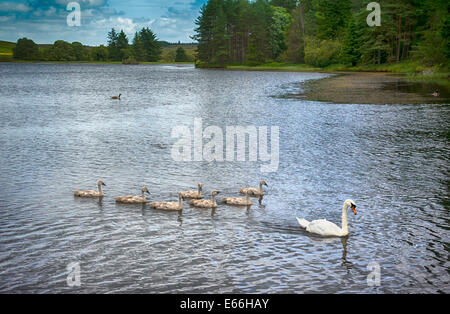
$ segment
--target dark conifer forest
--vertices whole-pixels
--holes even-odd
[[[199,43],[197,57],[199,66],[223,66],[231,64],[257,65],[269,62],[301,63],[319,67],[325,67],[331,64],[357,65],[364,64],[380,64],[398,62],[405,60],[418,60],[426,66],[448,64],[450,53],[449,33],[450,29],[449,9],[450,5],[447,0],[378,0],[381,11],[381,26],[368,26],[367,18],[371,11],[366,7],[371,1],[363,0],[211,0],[202,8],[196,23],[194,39]]]

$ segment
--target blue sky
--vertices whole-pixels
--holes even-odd
[[[135,32],[143,27],[149,27],[155,32],[159,39],[171,42],[192,42],[189,36],[193,35],[194,21],[198,16],[200,8],[208,0],[132,0],[128,1],[110,0],[12,0],[6,1],[0,0],[0,40],[16,42],[18,38],[27,37],[40,44],[51,43],[60,39],[71,42],[78,41],[88,45],[106,44],[108,31],[113,27],[117,30],[123,29],[131,40]],[[81,26],[68,26],[66,21],[69,13],[66,9],[68,2],[79,2],[81,10]]]

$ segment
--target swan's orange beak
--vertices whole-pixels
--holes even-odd
[[[355,205],[351,205],[351,208],[354,214],[357,215],[356,206]]]

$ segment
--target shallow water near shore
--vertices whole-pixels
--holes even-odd
[[[404,75],[378,72],[346,72],[334,74],[331,78],[320,80],[309,81],[305,84],[303,90],[300,94],[287,95],[288,97],[311,100],[337,103],[380,104],[448,104],[450,101],[450,91],[448,85],[444,85],[433,82],[424,82],[409,80]],[[435,91],[440,92],[438,97],[432,96]]]
[[[323,73],[263,72],[201,70],[189,65],[153,65],[125,66],[117,64],[0,64],[0,145],[0,293],[7,293],[341,293],[449,293],[449,212],[450,107],[449,103],[375,104],[319,102],[290,96],[305,93],[305,83],[330,76]],[[235,125],[276,126],[280,127],[279,168],[275,173],[260,173],[261,162],[175,162],[170,155],[175,139],[171,138],[171,129],[182,124],[192,128],[196,117],[202,119],[204,127],[217,126],[223,130]],[[257,186],[262,177],[268,182],[267,195],[249,209],[219,205],[216,210],[193,209],[185,202],[183,212],[159,212],[142,206],[116,205],[113,196],[139,193],[141,186],[148,185],[152,200],[176,201],[179,190],[193,189],[202,181],[207,198],[212,189],[220,189],[221,195],[238,196],[239,187]],[[340,225],[342,204],[349,197],[357,202],[358,216],[349,215],[350,236],[344,239],[325,239],[308,235],[298,227],[296,216],[311,220],[325,218]],[[106,183],[104,200],[76,199],[71,192],[76,189],[95,189],[98,178]],[[80,264],[81,287],[68,287],[68,265],[75,262]],[[380,266],[380,286],[368,286],[371,262]],[[109,98],[120,93],[123,100],[115,101]]]

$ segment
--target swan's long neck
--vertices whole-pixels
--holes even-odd
[[[260,183],[259,188],[261,195],[263,191],[262,185],[264,184]]]
[[[102,187],[101,184],[98,184],[98,189],[99,195],[103,195]]]
[[[250,197],[248,193],[246,195],[246,201],[249,202],[250,201]]]
[[[342,231],[344,235],[348,234],[348,230],[347,215],[347,210],[349,205],[346,203],[344,203],[342,211]]]
[[[144,199],[146,199],[145,192],[146,191],[142,191],[142,199],[146,200]]]
[[[202,186],[198,185],[198,193],[200,196],[201,192],[201,187]]]
[[[215,196],[215,194],[212,194],[212,202],[215,206],[216,203]]]
[[[181,210],[182,207],[182,197],[180,193],[179,196],[178,205]]]

